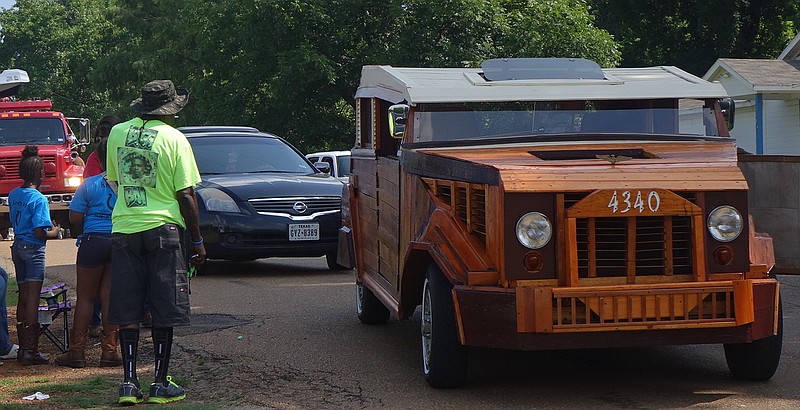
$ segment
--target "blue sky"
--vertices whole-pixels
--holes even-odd
[[[8,8],[12,6],[15,2],[17,0],[0,0],[0,8]]]

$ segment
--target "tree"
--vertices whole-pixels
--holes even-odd
[[[654,0],[591,0],[592,10],[597,17],[597,25],[613,34],[622,47],[622,66],[675,65],[696,75],[703,75],[719,57],[751,58],[775,58],[797,33],[800,1],[796,0],[721,0],[713,2],[693,0],[658,1]]]
[[[0,12],[0,42],[0,66],[25,69],[31,78],[31,83],[23,88],[22,97],[52,99],[54,106],[69,115],[84,116],[96,118],[117,110],[117,106],[103,86],[98,87],[94,78],[100,73],[94,64],[105,52],[115,37],[115,29],[107,19],[106,8],[98,0],[65,0],[59,1],[37,0],[17,0],[17,7]]]

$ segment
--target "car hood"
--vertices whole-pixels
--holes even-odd
[[[501,185],[506,192],[574,192],[598,189],[630,189],[659,188],[675,190],[747,190],[747,182],[737,164],[737,153],[735,143],[731,140],[726,142],[650,141],[585,142],[550,144],[511,144],[500,146],[431,149],[403,152],[403,165],[407,172],[425,176]],[[620,158],[618,163],[613,162],[606,154],[618,152],[624,156],[636,149],[644,154],[641,158]]]
[[[200,188],[211,187],[222,189],[244,201],[255,198],[276,197],[342,196],[343,183],[336,178],[323,174],[313,174],[307,175],[264,173],[259,174],[247,173],[239,174],[213,175],[203,175]]]

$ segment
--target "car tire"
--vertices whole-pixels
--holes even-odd
[[[783,317],[781,300],[778,312],[778,331],[775,335],[748,343],[738,343],[724,344],[725,357],[731,374],[736,378],[751,381],[765,381],[770,379],[776,371],[779,363],[782,349]]]
[[[421,331],[423,370],[424,377],[430,386],[437,388],[449,388],[461,386],[465,383],[467,374],[469,349],[460,343],[454,308],[453,297],[451,292],[453,286],[436,265],[432,264],[427,271],[425,280],[423,285]]]
[[[329,270],[337,271],[340,270],[349,270],[346,267],[337,263],[337,253],[334,253],[330,254],[326,254],[326,260]]]
[[[369,288],[360,283],[356,283],[356,306],[358,319],[365,324],[374,325],[386,323],[389,319],[390,315],[389,311],[374,294]]]

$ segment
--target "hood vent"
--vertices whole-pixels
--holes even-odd
[[[540,159],[547,161],[579,160],[596,159],[611,161],[614,159],[620,159],[612,162],[619,162],[630,159],[640,159],[657,158],[656,156],[641,149],[600,149],[598,150],[559,150],[537,151],[529,151],[530,154]]]

